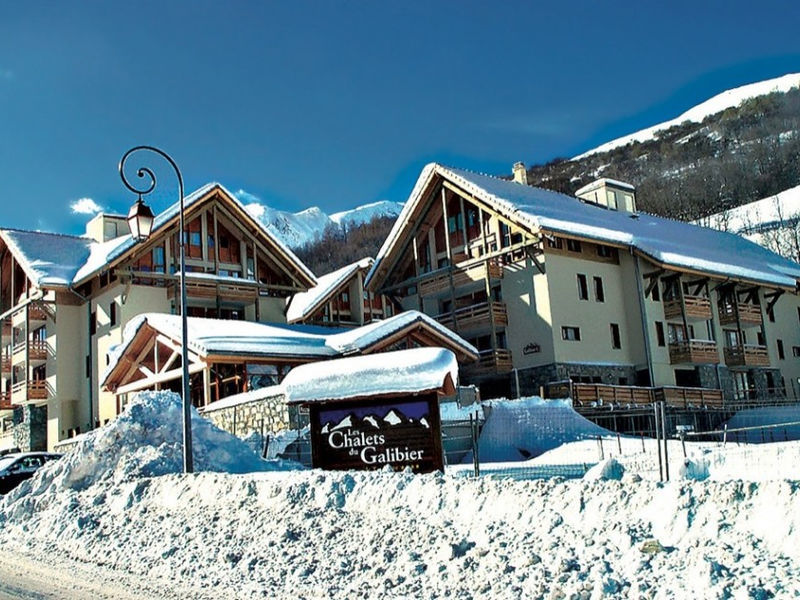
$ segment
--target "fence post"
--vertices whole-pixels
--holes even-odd
[[[666,481],[669,481],[668,447],[667,428],[665,409],[666,402],[662,401],[661,404],[661,426],[662,434],[664,445],[664,465],[665,477]]]
[[[604,461],[604,451],[602,437],[598,434],[597,439],[599,445],[600,457],[600,461]]]
[[[237,408],[238,407],[234,406],[233,411],[233,435],[236,436],[237,426]]]
[[[620,432],[617,432],[617,436],[618,446],[619,455],[622,456],[621,437],[619,433]]]
[[[472,441],[473,457],[473,462],[474,476],[479,478],[480,474],[479,447],[478,436],[479,438],[478,422],[477,415],[470,413],[470,425]]]
[[[657,448],[659,471],[659,480],[662,481],[664,480],[663,475],[663,471],[661,451],[660,431],[659,420],[660,422],[659,413],[659,403],[655,401],[654,406],[654,414],[655,436],[655,440],[657,443]]]

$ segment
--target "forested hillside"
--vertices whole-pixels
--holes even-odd
[[[794,89],[786,93],[774,93],[746,100],[741,105],[710,116],[700,123],[687,122],[657,133],[652,141],[636,142],[607,151],[587,155],[575,160],[558,159],[529,168],[529,181],[534,185],[572,194],[582,186],[599,177],[610,177],[631,183],[637,187],[637,204],[641,210],[678,219],[691,220],[772,195],[800,184],[800,90]]]

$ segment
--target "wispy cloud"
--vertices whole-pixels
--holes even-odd
[[[103,211],[103,207],[99,205],[91,198],[85,197],[70,203],[70,208],[73,214],[78,214],[93,215]]]
[[[233,193],[235,197],[243,203],[245,209],[250,215],[259,220],[262,220],[266,212],[266,208],[262,203],[259,197],[242,189],[240,189]]]

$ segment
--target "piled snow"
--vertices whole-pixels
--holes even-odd
[[[479,436],[479,456],[481,462],[507,462],[518,461],[534,458],[550,450],[571,442],[587,439],[595,440],[599,436],[612,436],[613,434],[581,416],[573,410],[569,402],[564,400],[544,400],[538,397],[529,397],[516,400],[496,400],[485,402],[486,412],[486,421]]]
[[[732,107],[736,107],[746,100],[751,98],[776,92],[786,92],[800,85],[800,74],[788,74],[781,77],[754,83],[725,91],[691,108],[676,118],[619,138],[606,143],[573,158],[572,160],[579,160],[592,154],[604,152],[635,142],[641,142],[654,139],[657,133],[688,121],[693,122],[701,122],[707,117]]]
[[[87,436],[73,453],[41,470],[34,480],[0,501],[0,544],[6,554],[26,557],[34,567],[45,565],[52,579],[68,580],[81,562],[81,576],[97,582],[138,577],[162,597],[176,597],[175,589],[186,597],[223,599],[248,597],[291,598],[660,598],[664,597],[741,598],[796,597],[800,594],[800,549],[793,534],[800,529],[800,486],[790,481],[675,481],[663,484],[636,477],[635,463],[614,455],[583,480],[520,481],[389,472],[274,471],[262,473],[205,472],[179,475],[179,407],[173,394],[159,393],[141,396],[124,415],[99,432]],[[238,441],[195,418],[196,459],[205,468],[240,472],[262,464]],[[520,403],[544,410],[540,401],[529,399]],[[493,405],[495,413],[511,402]]]
[[[364,396],[379,396],[391,394],[414,394],[441,390],[449,376],[451,385],[456,385],[458,380],[458,365],[454,354],[449,350],[438,348],[415,348],[364,356],[356,356],[297,366],[288,373],[282,383],[289,403],[298,403],[345,399]]]
[[[143,392],[138,394],[122,414],[107,426],[82,436],[73,450],[58,461],[39,471],[34,479],[22,485],[8,496],[11,501],[41,494],[54,488],[82,490],[107,479],[111,484],[181,472],[183,468],[182,431],[182,406],[180,396],[171,392]],[[276,469],[277,465],[260,460],[241,440],[216,427],[208,420],[203,418],[192,408],[193,457],[195,470],[243,473]]]
[[[747,237],[758,244],[761,233],[784,227],[795,225],[800,217],[800,186],[796,186],[769,197],[742,205],[698,220],[697,224],[748,236]]]

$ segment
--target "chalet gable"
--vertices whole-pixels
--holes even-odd
[[[185,198],[185,245],[187,273],[210,273],[224,277],[254,280],[274,289],[289,292],[305,290],[317,283],[313,274],[288,248],[255,219],[231,193],[218,183],[204,186]],[[180,240],[178,236],[179,214],[177,205],[173,205],[155,218],[152,236],[144,242],[138,244],[128,236],[99,245],[109,248],[103,261],[102,250],[94,264],[86,264],[77,275],[75,283],[79,285],[100,273],[113,268],[121,275],[129,274],[141,277],[173,276],[177,273]]]

